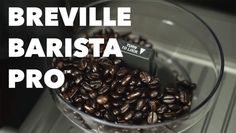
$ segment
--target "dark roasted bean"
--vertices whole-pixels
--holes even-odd
[[[151,78],[151,76],[146,72],[140,72],[139,76],[142,81],[142,82],[146,83],[150,82]]]
[[[169,87],[165,88],[165,89],[167,93],[172,94],[178,93],[178,90],[175,88],[172,87]]]
[[[100,80],[93,80],[91,81],[90,82],[90,86],[93,88],[97,89],[101,87],[102,85],[102,81]]]
[[[84,89],[88,91],[92,91],[92,89],[88,83],[86,82],[82,82],[82,84],[81,84]]]
[[[163,104],[164,105],[159,106],[157,110],[157,113],[162,114],[168,110],[167,106]]]
[[[82,75],[77,75],[75,79],[75,83],[78,85],[83,79]]]
[[[129,75],[127,75],[122,79],[121,84],[121,85],[126,86],[129,82],[132,76],[128,74]]]
[[[189,96],[186,91],[181,90],[180,93],[179,97],[180,95],[180,101],[185,104],[189,102],[190,100]]]
[[[156,112],[150,112],[147,118],[147,123],[152,124],[156,123],[158,119],[157,114]]]
[[[115,65],[121,65],[122,61],[121,59],[116,59],[113,61]]]
[[[94,112],[94,108],[90,105],[89,104],[85,104],[84,106],[85,110],[89,112],[89,113],[93,113]]]
[[[152,98],[156,98],[158,95],[158,91],[154,90],[150,92],[150,97]]]
[[[125,120],[128,121],[133,117],[134,113],[133,111],[130,111],[126,113],[124,117]]]
[[[87,59],[82,58],[79,63],[78,65],[78,69],[81,70],[83,70],[87,67],[88,63],[86,60]]]
[[[121,112],[122,114],[129,110],[130,105],[128,105],[130,104],[126,102],[126,103],[121,106]]]
[[[164,118],[169,119],[174,119],[176,117],[176,113],[174,112],[165,112],[163,115]]]
[[[118,109],[113,109],[112,111],[114,115],[118,115],[120,113]]]
[[[144,99],[141,99],[137,101],[137,104],[135,109],[138,110],[140,110],[145,106],[146,102]]]
[[[123,67],[119,69],[117,73],[118,76],[123,77],[124,76],[129,72],[127,68],[126,68]]]
[[[163,97],[163,102],[169,104],[176,102],[175,101],[175,96],[171,95],[167,95]]]
[[[149,106],[150,104],[151,111],[156,111],[158,106],[158,101],[154,100],[150,100],[152,101],[149,101]]]
[[[143,116],[143,113],[139,111],[135,113],[133,117],[134,120],[142,121],[141,120]],[[137,123],[139,123],[138,121]]]
[[[90,99],[91,97],[93,99],[97,97],[97,92],[96,91],[93,91],[89,92]]]
[[[103,94],[107,92],[109,90],[109,86],[104,84],[103,85],[98,91],[98,94]]]
[[[140,91],[136,91],[131,93],[127,96],[127,99],[134,99],[140,96],[141,94],[141,92]]]
[[[123,94],[125,91],[126,87],[121,86],[117,88],[116,91],[118,94]]]

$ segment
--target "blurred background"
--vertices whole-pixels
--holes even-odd
[[[45,64],[45,59],[39,59],[35,60],[35,58],[25,59],[27,58],[9,59],[7,58],[8,54],[8,41],[7,41],[9,37],[18,37],[23,38],[26,44],[29,39],[35,37],[43,38],[50,37],[54,37],[63,38],[68,35],[72,31],[63,27],[27,27],[23,26],[19,27],[8,27],[8,7],[18,6],[23,8],[33,6],[44,8],[44,7],[57,6],[68,6],[68,1],[62,0],[1,0],[0,17],[0,38],[1,42],[0,49],[0,71],[1,69],[0,78],[0,133],[4,133],[6,131],[17,131],[21,127],[23,122],[27,119],[28,114],[29,114],[43,92],[43,89],[29,89],[25,88],[25,83],[20,84],[19,83],[15,89],[8,89],[8,68],[18,68],[24,70],[27,68],[33,68],[40,69],[44,74],[45,66],[41,64]],[[236,56],[235,52],[236,48],[236,35],[236,0],[175,0],[175,1],[191,11],[195,13],[201,17],[213,30],[217,35],[223,47],[225,53],[226,61],[226,70],[230,73],[236,73]],[[84,6],[89,3],[97,0],[69,0],[72,6],[74,3],[75,5]],[[232,89],[236,88],[233,85]],[[233,105],[234,107],[235,101]]]

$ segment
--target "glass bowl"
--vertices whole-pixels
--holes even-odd
[[[218,94],[219,90],[218,88],[223,75],[224,65],[224,59],[222,49],[216,36],[206,23],[196,15],[186,9],[171,2],[164,0],[102,0],[89,5],[86,7],[97,7],[98,11],[97,14],[101,15],[99,11],[104,7],[111,7],[111,18],[116,18],[117,13],[116,12],[117,7],[131,7],[131,15],[132,27],[111,27],[116,30],[121,31],[130,31],[134,34],[143,36],[152,42],[154,49],[159,52],[157,63],[161,62],[165,65],[158,65],[165,67],[178,73],[180,78],[186,79],[186,78],[197,84],[197,87],[193,94],[192,106],[190,111],[184,115],[173,120],[168,120],[160,123],[149,125],[137,125],[113,123],[96,118],[78,110],[63,99],[60,95],[58,90],[51,90],[53,98],[57,106],[64,115],[72,122],[86,132],[109,133],[146,133],[154,133],[158,132],[162,133],[173,132],[184,132],[202,119],[212,106]],[[76,32],[73,36],[77,37],[82,36],[83,33],[104,27],[85,27],[73,26]],[[69,1],[69,6],[74,7],[78,5]],[[204,80],[201,79],[205,76]]]

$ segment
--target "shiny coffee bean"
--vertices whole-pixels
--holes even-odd
[[[157,122],[158,119],[157,114],[156,112],[150,112],[148,115],[147,120],[148,125],[149,124],[153,124]]]
[[[146,102],[147,101],[143,99],[139,99],[141,100],[138,100],[136,104],[136,108],[134,109],[139,110],[140,110],[145,106]]]
[[[127,75],[122,79],[121,84],[121,85],[126,86],[129,82],[130,81],[132,76],[131,75]]]
[[[108,101],[108,97],[104,95],[99,95],[97,98],[97,103],[103,105],[107,103]]]
[[[78,65],[78,69],[81,70],[83,70],[87,67],[88,63],[86,59],[82,58],[79,63]]]
[[[94,112],[94,107],[93,109],[92,105],[86,104],[85,103],[84,108],[87,112],[92,113]]]
[[[163,97],[163,102],[169,104],[176,102],[175,101],[175,96],[171,95],[167,95]]]
[[[118,76],[122,77],[126,75],[127,73],[128,75],[128,71],[129,72],[127,68],[126,68],[123,67],[119,69],[117,73]]]
[[[125,91],[126,87],[121,86],[117,88],[116,91],[118,94],[123,94]]]
[[[147,83],[151,81],[151,76],[146,72],[140,72],[139,76],[142,82]]]
[[[97,97],[97,92],[96,91],[93,91],[89,92],[90,99],[91,97],[93,99]]]
[[[126,103],[121,106],[121,112],[122,114],[129,110],[130,107],[129,103],[126,102]]]
[[[156,98],[158,95],[158,91],[154,90],[150,92],[150,97],[152,98]]]
[[[127,99],[134,99],[140,96],[141,95],[141,91],[137,91],[130,93],[127,97]]]
[[[97,89],[101,87],[103,83],[101,80],[94,80],[90,81],[90,86],[93,88]]]
[[[166,112],[167,112],[168,108],[166,105],[163,104],[159,106],[157,110],[157,113],[162,114]]]
[[[130,111],[126,113],[124,117],[125,120],[128,121],[133,117],[134,113],[133,111]]]
[[[82,84],[81,84],[84,89],[88,91],[92,91],[93,90],[87,82],[82,82]]]
[[[98,91],[98,94],[104,94],[109,90],[109,86],[104,84],[103,85]]]

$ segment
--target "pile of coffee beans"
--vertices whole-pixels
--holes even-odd
[[[153,75],[147,72],[137,69],[129,67],[122,59],[114,57],[104,58],[94,58],[89,56],[85,58],[54,58],[52,64],[54,68],[57,68],[63,71],[65,75],[65,83],[60,89],[60,94],[67,102],[75,107],[79,110],[98,118],[115,123],[138,124],[153,124],[162,122],[166,120],[176,119],[178,117],[190,111],[193,94],[193,90],[197,86],[193,83],[187,80],[179,81],[177,78],[175,83],[169,86],[163,87],[160,82],[161,80],[157,75]],[[108,38],[113,37],[120,38],[150,48],[153,46],[147,40],[142,37],[138,37],[132,38],[131,32],[119,33],[110,28],[100,30],[86,37],[101,37]]]

